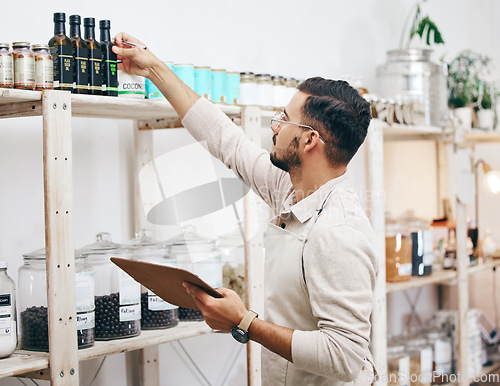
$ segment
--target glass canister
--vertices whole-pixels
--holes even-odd
[[[239,104],[242,105],[257,105],[257,85],[254,74],[253,72],[240,72],[240,88],[239,93],[240,97]]]
[[[13,48],[14,78],[14,88],[35,90],[35,61],[34,56],[30,48],[30,42],[15,42],[11,44]]]
[[[285,78],[286,96],[284,101],[286,106],[294,95],[297,90],[296,88],[297,84],[297,83],[296,79],[292,78]]]
[[[35,59],[35,90],[39,91],[47,89],[54,89],[53,80],[53,59],[51,55],[49,50],[49,46],[45,44],[34,44],[32,48]]]
[[[21,348],[36,351],[49,351],[48,331],[47,288],[46,261],[46,252],[44,248],[23,255],[24,265],[19,268],[19,295]],[[84,348],[94,346],[94,276],[92,267],[87,263],[85,258],[75,251],[76,312],[77,316],[77,332],[78,348]]]
[[[119,338],[125,338],[139,335],[141,330],[140,321],[141,317],[140,284],[110,261],[110,257],[118,257],[127,258],[131,254],[119,244],[112,242],[111,234],[103,232],[97,234],[95,243],[83,247],[80,251],[82,255],[87,256],[89,264],[93,266],[95,274],[95,334],[96,340],[109,340]]]
[[[215,288],[221,287],[223,282],[222,273],[222,269],[221,254],[217,246],[216,240],[204,238],[196,232],[196,228],[191,225],[184,228],[181,234],[167,241],[167,243],[172,245],[172,253],[176,258],[178,267],[189,271],[197,275],[204,281],[211,286]],[[186,320],[203,320],[203,316],[200,311],[179,307],[179,318],[181,321]]]
[[[12,88],[14,83],[13,72],[13,58],[9,48],[9,44],[5,43],[0,43],[0,88]]]
[[[433,384],[442,384],[448,382],[452,373],[453,355],[453,348],[452,339],[445,331],[441,331],[432,331],[427,333],[427,340],[433,349],[433,375],[432,380]]]
[[[243,301],[245,301],[245,255],[243,231],[244,230],[239,227],[232,231],[219,237],[219,248],[221,252],[223,268],[223,286],[233,290],[238,294]]]
[[[272,79],[269,74],[256,74],[255,77],[257,85],[257,101],[259,106],[269,108],[273,106],[274,99],[273,92],[273,87],[274,87]]]
[[[398,343],[387,347],[388,372],[387,377],[387,385],[394,386],[410,386],[410,358],[408,354],[405,350],[405,345]]]
[[[286,89],[284,77],[280,76],[275,76],[271,79],[273,79],[273,107],[278,108],[284,108],[289,101],[287,98],[287,89]]]
[[[411,239],[407,233],[404,224],[388,217],[386,219],[385,233],[386,253],[386,282],[397,282],[410,280],[412,271],[412,246]]]
[[[17,346],[16,300],[15,291],[15,284],[7,272],[7,261],[0,261],[0,358],[6,357],[12,354],[15,350]]]
[[[408,340],[406,346],[406,350],[410,358],[410,384],[413,386],[430,386],[432,381],[433,361],[433,351],[432,346],[424,336],[419,337],[415,337]]]
[[[178,313],[178,306],[173,305],[165,301],[150,290],[141,285],[141,329],[148,330],[166,328],[176,326],[179,320]],[[132,259],[138,260],[161,265],[172,266],[177,266],[175,258],[170,253],[170,246],[165,243],[161,243],[152,239],[149,231],[145,229],[140,229],[135,232],[135,238],[129,241],[124,244],[130,251]]]
[[[432,266],[434,258],[433,251],[433,233],[428,222],[415,216],[414,211],[408,211],[402,220],[405,224],[412,241],[412,276],[424,276],[432,274]]]
[[[230,71],[226,73],[226,88],[227,104],[234,105],[238,105],[240,96],[239,97],[240,87],[240,73],[238,72]]]

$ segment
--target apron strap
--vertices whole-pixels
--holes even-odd
[[[299,240],[304,242],[307,238],[310,232],[317,221],[322,212],[327,201],[331,195],[334,189],[332,189],[328,194],[319,209],[316,209],[316,213],[314,216],[314,218],[310,220],[306,228],[299,237]]]

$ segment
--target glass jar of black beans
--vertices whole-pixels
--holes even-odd
[[[95,340],[107,340],[132,337],[140,334],[141,330],[140,320],[141,314],[140,284],[110,261],[110,257],[130,258],[130,251],[118,244],[113,242],[109,233],[99,233],[96,237],[97,241],[80,249],[82,254],[87,257],[94,270],[96,282],[95,297]]]
[[[162,329],[177,326],[179,319],[178,307],[167,302],[145,287],[141,285],[141,328],[145,330]],[[176,260],[170,253],[171,246],[165,243],[162,243],[151,238],[151,232],[145,229],[140,229],[135,232],[135,238],[128,241],[124,245],[130,252],[130,257],[133,259],[161,265],[176,266]]]
[[[20,319],[21,348],[26,350],[43,351],[49,351],[48,329],[47,288],[46,261],[46,249],[39,249],[24,255],[24,265],[19,268],[19,299]],[[94,327],[95,319],[94,292],[95,284],[93,268],[86,263],[86,259],[76,251],[75,256],[76,307],[77,333],[78,348],[93,347],[95,339]]]

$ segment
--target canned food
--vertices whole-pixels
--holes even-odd
[[[239,92],[240,98],[240,105],[257,105],[257,84],[255,78],[254,73],[250,72],[240,72],[240,88]]]
[[[127,97],[131,98],[144,99],[146,95],[145,86],[145,77],[129,74],[124,71],[118,70],[118,97]]]
[[[213,69],[212,72],[212,99],[214,103],[227,103],[226,84],[226,71],[223,69]]]
[[[212,79],[211,68],[207,66],[208,67],[194,67],[194,76],[195,86],[194,91],[201,96],[207,98],[205,99],[212,100]]]
[[[268,74],[258,74],[255,76],[257,84],[257,89],[258,105],[265,107],[273,107],[273,82],[271,76]]]
[[[173,67],[173,71],[177,77],[181,80],[189,87],[190,87],[193,91],[195,87],[194,72],[194,66],[191,64],[174,64]]]
[[[239,104],[240,79],[240,72],[227,72],[226,77],[226,91],[227,103],[236,105]]]

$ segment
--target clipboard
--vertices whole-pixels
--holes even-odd
[[[210,295],[217,298],[222,298],[222,295],[196,275],[186,270],[174,267],[161,265],[140,261],[112,257],[111,261],[137,281],[167,302],[181,307],[198,310],[198,308],[192,297],[187,292],[182,283],[188,282],[199,287]]]

